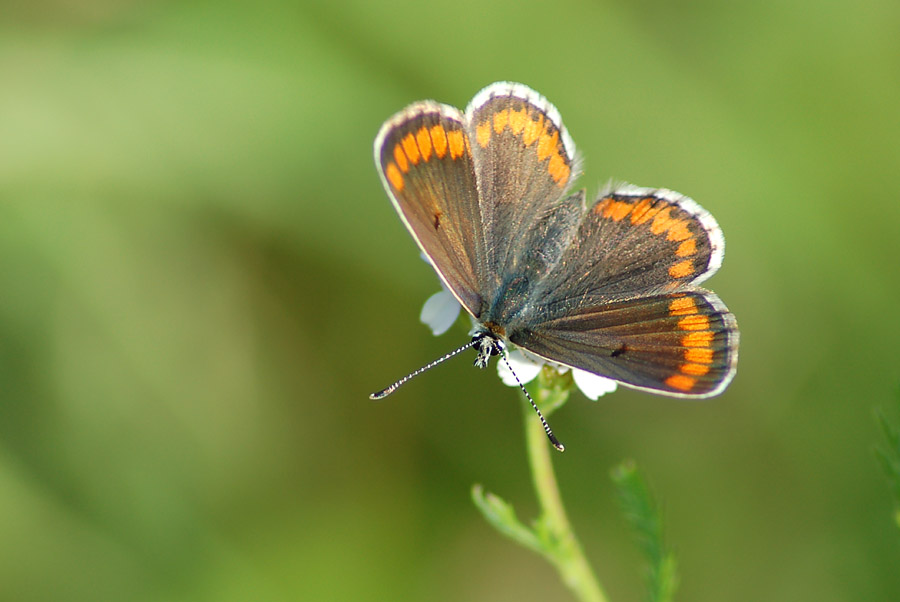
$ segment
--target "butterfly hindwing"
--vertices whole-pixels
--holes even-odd
[[[610,378],[629,386],[669,395],[685,397],[706,397],[721,393],[733,377],[737,363],[738,331],[734,317],[713,292],[698,290],[642,297],[597,305],[572,306],[555,318],[513,331],[508,336],[513,343],[548,360]]]

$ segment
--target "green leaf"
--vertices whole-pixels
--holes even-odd
[[[501,533],[524,546],[542,555],[546,555],[550,552],[545,548],[541,540],[534,532],[519,521],[514,510],[513,506],[498,496],[489,492],[485,492],[481,485],[477,484],[472,487],[471,493],[473,502],[488,522]]]
[[[883,408],[876,408],[875,416],[887,446],[875,446],[873,451],[885,474],[893,497],[895,506],[893,517],[895,523],[900,529],[900,427],[889,418]],[[897,409],[900,409],[900,388],[896,393]]]
[[[497,496],[484,491],[480,484],[472,487],[472,500],[489,523],[506,536],[541,555],[553,565],[566,587],[582,602],[608,602],[606,597],[577,539],[566,514],[553,468],[551,447],[548,443],[544,427],[527,405],[523,405],[523,411],[527,454],[540,509],[539,516],[535,519],[533,528],[529,528],[520,523],[512,506]],[[528,386],[537,404],[546,415],[566,402],[571,388],[571,375],[563,378],[554,370],[551,374],[545,367],[541,376]]]
[[[671,602],[678,584],[677,563],[674,554],[666,548],[663,533],[664,529],[661,509],[654,497],[646,480],[633,461],[625,461],[611,471],[611,477],[616,487],[619,503],[624,515],[636,538],[639,546],[647,561],[646,579],[648,591],[648,599],[652,602]]]

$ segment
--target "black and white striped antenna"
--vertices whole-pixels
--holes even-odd
[[[466,344],[429,363],[409,374],[382,390],[368,395],[371,400],[380,400],[388,396],[401,386],[413,378],[439,364],[476,345],[478,341],[474,339]]]
[[[369,395],[371,400],[380,400],[385,398],[411,379],[468,349],[478,346],[478,355],[475,361],[475,365],[482,368],[486,367],[490,355],[499,355],[513,375],[517,383],[539,418],[549,440],[558,451],[564,451],[564,446],[554,435],[548,423],[524,385],[517,376],[506,356],[501,342],[492,334],[485,332],[480,332],[475,335],[470,342],[429,363],[400,379],[384,389]]]

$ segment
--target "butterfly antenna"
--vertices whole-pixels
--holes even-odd
[[[385,398],[409,380],[464,351],[472,347],[478,342],[475,339],[462,346],[431,362],[397,381],[386,388],[380,391],[370,394],[370,399],[375,400],[379,400]]]
[[[564,446],[554,435],[548,423],[527,390],[514,371],[505,354],[500,353],[500,355],[528,400],[537,414],[542,424],[548,438],[555,448],[561,452],[565,450]]]

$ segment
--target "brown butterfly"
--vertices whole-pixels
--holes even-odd
[[[521,84],[499,81],[479,92],[464,111],[432,101],[416,102],[386,121],[375,140],[375,159],[381,179],[397,213],[446,286],[475,321],[472,341],[441,360],[474,346],[479,367],[512,344],[547,361],[607,377],[629,387],[676,397],[699,398],[720,394],[732,380],[737,366],[739,331],[734,317],[715,294],[698,286],[721,266],[725,240],[715,219],[692,199],[669,190],[620,185],[604,189],[589,207],[583,190],[568,192],[579,170],[578,155],[555,107],[535,91]],[[419,371],[371,397],[382,398]]]

